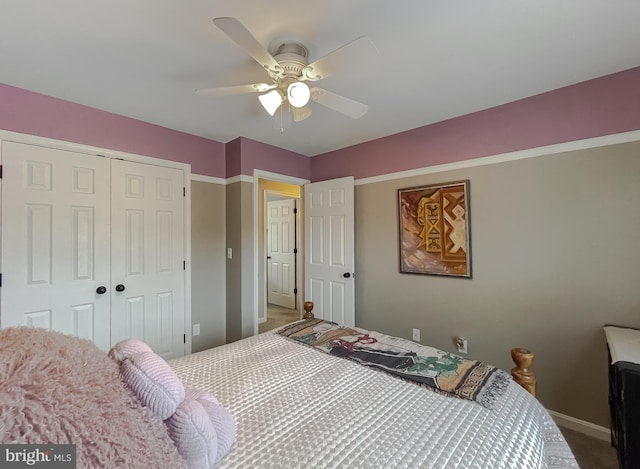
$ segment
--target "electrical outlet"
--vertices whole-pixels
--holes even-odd
[[[198,323],[194,324],[193,325],[193,336],[197,336],[200,335],[200,324]]]
[[[420,329],[418,329],[414,328],[412,334],[412,340],[418,342],[420,342]]]
[[[459,353],[467,354],[468,352],[468,343],[467,339],[460,337],[455,337],[454,339],[457,349]]]

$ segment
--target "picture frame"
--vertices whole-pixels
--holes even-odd
[[[470,180],[463,180],[451,182],[399,189],[398,193],[400,273],[433,275],[466,278],[472,279],[470,221]]]

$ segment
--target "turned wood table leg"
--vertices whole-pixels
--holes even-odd
[[[512,359],[517,366],[511,370],[511,374],[514,380],[531,394],[535,397],[536,395],[536,387],[537,381],[534,372],[529,368],[532,366],[534,355],[530,350],[523,348],[512,348],[511,353]]]
[[[303,305],[303,306],[305,312],[303,316],[304,319],[314,319],[314,315],[312,311],[313,307],[314,307],[314,303],[310,301],[305,301]]]

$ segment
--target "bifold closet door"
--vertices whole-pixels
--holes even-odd
[[[90,339],[105,351],[110,347],[110,296],[109,292],[110,272],[110,164],[109,159],[66,151],[10,142],[2,142],[3,168],[2,191],[2,278],[0,322],[1,327],[21,324],[56,330]]]
[[[183,172],[179,170],[113,159],[111,169],[112,190],[111,203],[111,281],[112,291],[111,318],[112,342],[131,337],[142,339],[157,353],[167,359],[184,354],[184,285],[185,273]]]
[[[56,330],[90,339],[105,351],[118,341],[127,338],[138,338],[148,343],[155,352],[166,358],[184,355],[184,330],[185,272],[183,172],[175,169],[125,161],[12,142],[2,142],[2,281],[0,311],[0,326],[26,325]]]

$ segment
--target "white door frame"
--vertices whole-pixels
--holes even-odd
[[[296,185],[303,186],[310,180],[279,174],[257,169],[254,169],[253,176],[253,208],[254,218],[253,222],[254,230],[254,272],[258,273],[260,269],[259,258],[259,245],[260,241],[265,242],[263,234],[259,232],[259,217],[264,213],[259,206],[259,179],[264,179]],[[261,301],[264,302],[264,307],[266,311],[266,285],[260,285],[267,282],[258,282],[256,277],[254,284],[254,325],[253,334],[256,335],[259,331],[259,306]],[[298,249],[298,260],[304,258],[303,246],[302,227],[301,225],[303,216],[302,210],[303,202],[298,205],[298,214],[296,218],[297,228],[296,241]],[[302,266],[303,262],[298,262],[298,267],[296,275],[296,282],[298,286],[298,293],[296,296],[296,308],[299,312],[302,305],[302,298],[304,298],[304,274]],[[264,280],[266,278],[266,262],[264,262],[262,271]],[[303,195],[301,190],[301,201]],[[263,291],[265,294],[261,295]]]
[[[190,354],[192,349],[191,320],[191,168],[189,164],[140,155],[54,139],[8,131],[0,129],[0,141],[8,141],[64,150],[74,152],[94,155],[152,165],[177,169],[183,171],[183,183],[185,188],[184,207],[184,231],[186,268],[185,272],[184,319],[184,331],[185,335],[184,354]],[[2,225],[2,216],[0,212],[0,234]],[[2,255],[0,251],[0,269],[2,265]],[[0,151],[0,164],[2,164],[2,155]],[[0,178],[0,195],[2,187],[2,182]],[[3,291],[0,287],[0,296]]]

